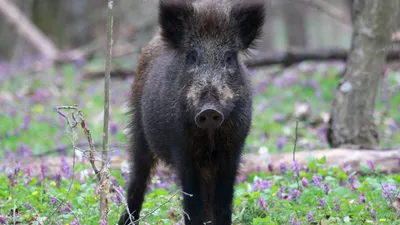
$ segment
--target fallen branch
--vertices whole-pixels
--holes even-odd
[[[361,172],[361,163],[366,163],[368,159],[374,161],[376,166],[381,166],[381,172],[384,173],[390,172],[395,173],[400,173],[400,165],[399,161],[400,155],[400,149],[382,150],[368,150],[346,149],[328,149],[326,150],[308,151],[296,152],[296,160],[300,165],[304,165],[308,164],[308,157],[310,156],[318,158],[326,157],[326,162],[325,166],[329,167],[335,165],[342,167],[349,165],[354,171]],[[275,174],[279,173],[279,166],[281,162],[285,163],[287,165],[291,165],[293,161],[293,155],[292,151],[287,153],[274,153],[265,155],[253,154],[244,154],[241,167],[241,174],[245,175],[259,170],[264,171],[268,171],[268,164],[271,164],[274,168],[272,172]],[[43,157],[27,157],[18,159],[4,160],[0,163],[0,168],[7,167],[12,168],[18,160],[23,165],[31,165],[33,170],[33,175],[40,175],[40,165],[46,162],[48,166],[48,172],[49,176],[54,176],[62,164],[61,157],[56,157],[47,156]],[[123,155],[111,157],[110,162],[111,169],[121,170],[121,168],[126,161],[127,157]],[[163,164],[159,164],[156,169],[161,175],[169,176],[171,172],[169,168]],[[72,157],[65,157],[68,163],[72,163]]]
[[[277,64],[282,64],[286,67],[304,61],[325,61],[338,60],[345,61],[347,60],[348,50],[336,48],[338,49],[294,49],[289,51],[283,52],[272,52],[264,56],[252,59],[246,60],[245,63],[249,68],[256,67],[267,66]],[[400,60],[400,49],[395,49],[388,52],[386,60],[389,62],[393,61]]]
[[[338,49],[335,48],[331,49],[294,49],[289,51],[279,52],[271,52],[263,56],[258,57],[250,59],[246,59],[245,62],[248,68],[253,68],[265,66],[269,66],[277,64],[282,64],[285,68],[297,63],[304,61],[330,61],[335,60],[346,61],[347,59],[348,51],[344,49]],[[135,70],[119,69],[115,69],[111,71],[111,78],[117,78],[124,79],[135,74]],[[104,71],[100,70],[96,71],[89,71],[85,72],[83,76],[86,79],[94,79],[103,78]],[[389,50],[387,57],[387,61],[390,62],[400,60],[400,49]]]
[[[30,21],[14,4],[8,0],[0,0],[0,11],[11,24],[16,27],[18,32],[26,39],[41,53],[48,59],[53,60],[58,57],[59,51],[52,41],[48,38],[33,24]]]

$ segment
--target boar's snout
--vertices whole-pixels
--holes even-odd
[[[202,129],[213,129],[217,128],[222,124],[224,120],[224,116],[221,111],[217,109],[217,107],[213,104],[207,104],[202,107],[200,112],[195,116],[195,122],[198,127]]]

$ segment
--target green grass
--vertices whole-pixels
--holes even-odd
[[[328,168],[324,166],[324,159],[310,159],[309,165],[302,165],[298,178],[294,179],[292,165],[287,165],[287,173],[272,176],[269,171],[260,171],[239,182],[236,188],[234,203],[234,224],[299,224],[346,224],[394,224],[400,222],[396,217],[396,211],[391,205],[395,199],[395,191],[388,191],[389,199],[384,199],[385,184],[398,190],[398,186],[391,186],[400,182],[400,176],[395,174],[379,175],[365,166],[366,175],[355,175],[343,168],[334,167]],[[71,140],[67,135],[65,122],[54,110],[56,106],[77,104],[82,110],[95,142],[101,143],[103,108],[103,82],[80,80],[81,70],[72,65],[67,65],[57,69],[52,69],[39,74],[19,74],[13,78],[9,77],[0,82],[0,103],[2,107],[0,114],[0,157],[4,162],[13,158],[43,153],[58,156],[59,152],[53,150],[63,145],[69,155],[72,151]],[[337,70],[334,65],[326,68],[324,72],[287,71],[273,79],[260,70],[254,77],[255,92],[254,99],[254,118],[251,132],[246,142],[246,152],[256,152],[262,147],[270,152],[292,152],[295,134],[296,108],[300,104],[308,104],[309,110],[308,116],[299,121],[297,151],[328,148],[324,133],[325,122],[315,123],[321,119],[321,115],[329,113],[330,104],[338,81]],[[69,172],[60,172],[60,180],[50,176],[28,175],[26,165],[2,168],[0,175],[0,225],[3,217],[10,224],[18,221],[24,224],[41,224],[37,221],[58,221],[51,224],[74,224],[73,220],[77,217],[82,225],[99,224],[98,197],[95,193],[96,181],[90,171],[88,163],[77,162],[73,171],[77,177],[73,181],[68,176],[73,165],[63,164]],[[392,91],[385,102],[382,95],[378,96],[376,107],[376,119],[378,126],[381,137],[381,147],[399,147],[400,139],[400,132],[392,127],[394,123],[400,124],[400,96],[399,92],[400,82],[399,73],[389,72],[388,83],[382,90]],[[117,131],[110,136],[110,145],[123,145],[127,142],[123,130],[127,120],[123,106],[132,80],[113,80],[111,86],[111,120]],[[161,177],[154,177],[142,211],[141,216],[149,213],[160,204],[166,202],[178,188],[170,179],[157,181]],[[181,204],[182,194],[178,195],[143,220],[146,224],[178,224],[182,217]],[[114,192],[110,204],[109,224],[115,224],[123,208]],[[116,180],[116,185],[124,193],[125,181],[120,170],[113,170],[112,175]],[[65,209],[66,205],[61,204],[62,212],[53,213],[57,207],[51,202],[53,197],[64,202],[70,201],[71,212]],[[78,128],[75,144],[87,143],[84,135]],[[321,187],[316,187],[312,179],[319,174],[323,179]],[[269,185],[260,189],[253,189],[260,182]],[[308,179],[308,188],[302,185],[302,179]],[[268,82],[263,89],[257,86],[262,82]],[[329,185],[330,192],[325,193],[324,185]],[[365,197],[365,202],[360,202],[361,192]],[[294,199],[295,191],[300,191],[300,195]],[[326,201],[326,205],[321,204],[322,198]],[[92,66],[98,66],[98,62],[94,61]],[[377,216],[371,217],[371,211]],[[385,110],[387,114],[382,120]],[[121,154],[124,148],[119,148]],[[313,216],[308,215],[312,211]]]

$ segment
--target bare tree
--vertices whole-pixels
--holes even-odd
[[[331,147],[345,146],[363,148],[374,148],[378,147],[379,139],[377,128],[374,122],[374,109],[377,93],[381,83],[385,59],[391,43],[391,35],[395,27],[393,19],[396,13],[397,0],[387,0],[383,1],[369,0],[358,0],[353,2],[352,10],[353,34],[351,48],[348,59],[346,70],[336,89],[330,112],[330,119],[327,131],[327,138]]]
[[[284,7],[284,14],[285,26],[287,37],[287,41],[288,47],[306,47],[307,43],[307,39],[305,19],[306,17],[306,6],[292,1],[286,1]]]

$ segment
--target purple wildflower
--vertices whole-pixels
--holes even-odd
[[[31,177],[31,173],[32,175],[33,170],[32,166],[28,166],[26,170],[26,173],[25,174],[28,179],[32,178]]]
[[[28,202],[26,202],[25,205],[28,210],[33,210],[33,206]]]
[[[72,211],[71,201],[69,200],[65,206],[61,208],[60,207],[60,212],[64,213],[68,213]]]
[[[268,165],[268,171],[271,172],[273,171],[273,166],[270,162]]]
[[[19,144],[17,148],[17,152],[18,156],[23,157],[28,157],[32,155],[31,148],[27,146],[26,146],[23,144]]]
[[[282,189],[280,188],[279,187],[276,193],[276,196],[281,199],[283,199]]]
[[[79,58],[75,60],[75,66],[78,68],[76,69],[82,68],[82,66],[86,63],[86,59],[83,57],[79,57]]]
[[[369,169],[372,171],[376,170],[375,169],[373,160],[367,160],[367,164]]]
[[[365,203],[365,196],[364,192],[361,192],[359,198],[359,202],[361,203]]]
[[[344,167],[344,170],[347,175],[349,175],[351,171],[351,166],[348,164],[347,163]]]
[[[353,191],[357,191],[358,188],[356,184],[354,183],[352,183],[351,186],[351,190]]]
[[[355,175],[350,177],[349,176],[348,180],[350,183],[354,183],[354,182],[358,181],[358,179],[357,175]]]
[[[293,176],[296,178],[300,177],[299,176],[300,167],[299,163],[295,160],[294,159],[292,166],[293,172],[294,172]]]
[[[48,170],[46,165],[45,164],[41,164],[40,167],[41,167],[41,171],[42,179],[44,179],[46,175],[46,173]]]
[[[4,156],[7,160],[12,154],[12,152],[10,148],[5,148]]]
[[[302,182],[303,187],[306,187],[307,188],[309,184],[309,183],[306,177],[303,177],[301,182]]]
[[[349,180],[352,191],[356,191],[358,188],[356,184],[357,178],[356,174],[355,176],[349,177],[348,181]]]
[[[73,220],[70,224],[71,225],[80,225],[80,223],[78,219]]]
[[[269,188],[272,187],[272,182],[271,182],[267,180],[259,180],[259,179],[255,181],[254,186],[254,190],[264,190]]]
[[[14,172],[17,177],[18,175],[21,170],[21,164],[22,163],[18,162]]]
[[[171,218],[175,217],[175,214],[173,208],[171,207],[168,212],[168,213],[170,217]]]
[[[311,211],[307,213],[307,219],[309,223],[313,223],[315,221],[315,217],[313,213]]]
[[[13,171],[10,169],[9,169],[7,173],[7,177],[9,180],[13,179],[14,175]]]
[[[300,223],[297,219],[292,217],[291,219],[290,217],[289,223],[290,221],[290,225],[300,225]]]
[[[339,203],[338,205],[338,200],[336,196],[334,200],[333,199],[334,206],[334,210],[337,212],[339,212],[341,208],[340,207]]]
[[[330,190],[329,184],[325,183],[324,185],[323,183],[323,188],[326,194],[328,194]]]
[[[56,204],[57,200],[54,196],[50,196],[50,205],[53,206]]]
[[[371,208],[370,212],[370,216],[374,219],[376,219],[376,213],[373,208],[372,210]]]
[[[60,188],[61,184],[61,178],[62,180],[60,173],[57,172],[56,176],[55,174],[55,179],[54,180],[56,183],[56,187],[59,188]]]
[[[321,207],[324,208],[326,207],[326,202],[325,198],[321,198],[319,201]]]
[[[112,185],[117,185],[117,181],[118,182],[116,178],[117,177],[112,176],[110,180],[111,180]]]
[[[279,169],[280,167],[280,171],[282,174],[286,173],[287,169],[286,165],[283,161],[282,163],[281,161],[280,165]]]
[[[301,190],[296,189],[293,189],[289,190],[289,199],[291,200],[295,200],[300,197],[301,192],[299,191]]]
[[[22,127],[22,129],[25,129],[29,127],[31,120],[30,114],[29,116],[28,114],[24,116],[24,121]]]
[[[14,118],[17,114],[17,110],[14,108],[12,108],[9,114],[11,118]]]
[[[394,197],[396,189],[396,186],[395,185],[387,184],[383,184],[382,187],[382,194],[385,200],[389,200]]]
[[[4,216],[2,215],[0,215],[0,224],[6,224],[6,221]]]
[[[280,114],[276,114],[275,116],[274,114],[273,120],[276,122],[282,122],[286,119],[285,118],[284,116]]]
[[[84,184],[85,182],[85,175],[82,171],[80,174],[79,180],[80,184]]]
[[[9,180],[11,187],[14,187],[16,182],[15,183],[14,174],[10,169],[7,174],[7,177]]]
[[[318,175],[314,175],[312,179],[313,179],[313,182],[316,187],[320,187],[321,185],[322,177]]]
[[[125,172],[122,172],[122,177],[125,183],[127,183],[129,180],[129,173]]]
[[[266,208],[267,208],[265,199],[264,199],[260,197],[258,200],[258,202],[262,210],[266,210]]]
[[[288,138],[284,137],[279,137],[277,143],[277,148],[280,152],[282,150],[287,140],[286,139]]]
[[[72,175],[71,173],[69,164],[64,156],[62,156],[61,159],[61,171],[65,176],[66,178],[70,178],[71,174]]]
[[[110,122],[110,131],[111,135],[114,135],[112,136],[116,135],[116,134],[118,130],[118,124],[114,122]]]
[[[396,121],[393,120],[390,124],[389,126],[392,132],[393,132],[397,130],[399,126],[397,125]]]

